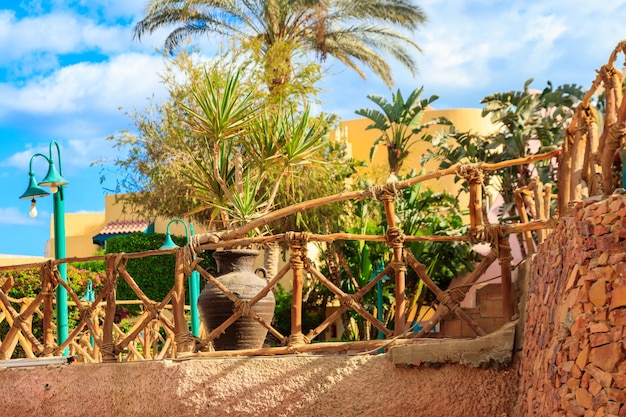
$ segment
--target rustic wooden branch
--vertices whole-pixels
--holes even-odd
[[[174,286],[172,294],[172,309],[174,318],[176,349],[177,352],[193,352],[195,343],[190,332],[184,315],[185,295],[185,267],[184,263],[185,261],[184,248],[179,248],[176,253],[174,280]]]
[[[115,347],[113,336],[113,329],[115,325],[114,320],[116,308],[116,292],[118,273],[116,266],[116,257],[109,254],[106,258],[106,280],[105,287],[102,293],[106,295],[107,303],[105,309],[105,313],[102,331],[102,343],[101,350],[103,362],[116,362],[118,353]]]
[[[503,316],[505,323],[511,320],[513,315],[512,294],[511,262],[513,259],[511,254],[511,250],[508,237],[505,236],[498,240],[498,254],[501,271],[501,284]]]
[[[292,279],[292,290],[291,313],[291,336],[302,336],[302,308],[303,294],[304,276],[303,278],[304,262],[303,245],[306,246],[306,242],[298,241],[293,241],[291,244],[291,256],[290,263],[293,276]],[[294,340],[294,338],[290,338],[289,344]]]
[[[0,359],[9,359],[7,347],[11,345],[16,337],[19,331],[29,340],[38,352],[42,353],[44,349],[43,345],[36,339],[24,321],[32,315],[37,306],[43,301],[43,294],[38,294],[33,302],[29,304],[27,308],[23,312],[19,313],[13,308],[4,292],[0,291],[0,301],[4,305],[4,309],[14,322],[9,329],[0,347]]]
[[[311,266],[308,271],[332,292],[338,297],[342,304],[341,308],[345,308],[344,311],[350,308],[354,310],[379,330],[385,334],[389,334],[389,331],[379,320],[374,317],[361,305],[356,301],[362,297],[362,294],[357,293],[357,294],[351,296],[345,293],[315,268]]]
[[[526,206],[522,196],[520,190],[516,190],[514,193],[514,201],[522,223],[529,223],[529,219],[526,210]],[[526,249],[528,254],[532,254],[535,250],[534,243],[532,235],[528,230],[523,232]]]
[[[51,356],[54,350],[55,343],[52,328],[53,306],[53,293],[55,289],[55,286],[53,282],[50,269],[46,267],[46,264],[40,264],[40,275],[42,282],[43,306],[43,317],[42,322],[43,328],[44,356]]]
[[[373,191],[371,187],[367,189],[341,193],[311,200],[276,210],[252,221],[233,230],[227,230],[216,232],[200,234],[196,236],[198,242],[202,245],[209,243],[216,243],[222,240],[231,240],[241,238],[247,235],[250,231],[266,226],[272,222],[277,220],[312,208],[343,201],[355,199],[360,199],[373,196]],[[538,154],[512,160],[495,163],[483,163],[477,164],[477,168],[486,171],[492,171],[515,165],[528,164],[540,160],[549,159],[558,156],[562,150],[557,149],[547,153]],[[443,176],[452,175],[456,174],[458,167],[467,164],[457,164],[446,169],[432,172],[394,183],[395,189],[402,189],[432,179],[437,179]]]

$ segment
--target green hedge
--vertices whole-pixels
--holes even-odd
[[[136,259],[129,259],[126,264],[126,269],[141,289],[151,300],[158,301],[163,300],[174,284],[175,255],[170,254],[166,255],[157,255]],[[108,239],[106,246],[106,253],[133,253],[159,249],[165,241],[165,234],[151,234],[135,233]],[[138,298],[129,286],[123,279],[119,279],[117,289],[117,300],[133,300]],[[215,272],[215,262],[210,253],[206,252],[199,256],[204,259],[199,265],[211,272]],[[177,236],[172,236],[173,241],[182,247],[185,243],[185,237]],[[188,296],[188,291],[185,291],[187,304],[189,303]]]

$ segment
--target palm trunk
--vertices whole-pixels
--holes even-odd
[[[388,146],[388,164],[391,174],[397,175],[401,169],[404,161],[403,160],[400,149],[393,146]]]

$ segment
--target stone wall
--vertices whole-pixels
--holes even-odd
[[[626,339],[626,198],[621,195],[613,195],[601,201],[591,200],[579,203],[572,209],[572,215],[563,218],[554,231],[540,247],[534,258],[526,305],[524,341],[521,358],[519,395],[515,415],[520,417],[529,416],[582,416],[589,417],[612,416],[626,417],[626,363],[625,359]]]

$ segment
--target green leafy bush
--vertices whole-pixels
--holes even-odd
[[[126,269],[146,296],[152,300],[162,301],[174,285],[175,254],[157,255],[134,259],[129,259],[126,264]],[[165,241],[165,234],[151,234],[136,233],[108,239],[106,247],[106,253],[133,253],[159,249]],[[119,278],[117,288],[117,300],[134,300],[139,298],[122,278]],[[210,271],[215,271],[215,262],[208,251],[200,255],[204,260],[199,265]],[[180,246],[185,245],[185,237],[172,236],[173,241]],[[188,291],[186,291],[186,303],[189,304]]]

